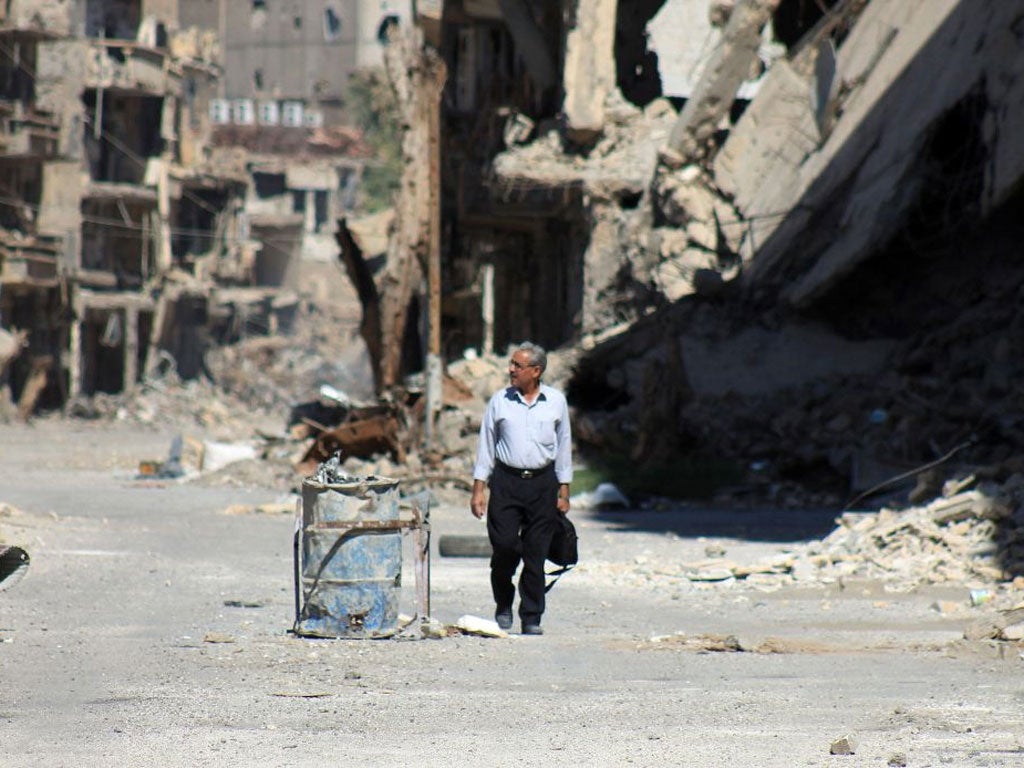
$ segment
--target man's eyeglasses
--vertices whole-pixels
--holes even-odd
[[[524,364],[512,358],[509,362],[510,367],[514,368],[516,370],[521,370],[525,368],[532,367],[536,367],[536,364]]]

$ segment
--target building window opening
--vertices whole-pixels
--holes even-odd
[[[256,193],[259,198],[264,199],[281,196],[286,193],[285,175],[281,173],[254,172],[252,176]]]
[[[324,8],[324,37],[326,41],[331,42],[336,40],[340,37],[342,25],[341,19],[336,10],[329,6]]]
[[[328,218],[328,194],[326,190],[316,190],[314,196],[314,205],[315,209],[314,214],[315,219],[314,224],[314,230],[319,233],[327,222]]]

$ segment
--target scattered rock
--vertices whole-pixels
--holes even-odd
[[[851,755],[855,754],[858,744],[855,738],[849,735],[846,735],[832,742],[829,751],[831,755]]]
[[[225,633],[212,631],[206,633],[203,638],[203,642],[214,644],[228,644],[237,642],[232,635]]]
[[[1001,639],[1014,642],[1018,642],[1024,640],[1024,622],[1020,622],[1003,628],[999,635]]]

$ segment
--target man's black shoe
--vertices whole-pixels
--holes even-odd
[[[543,630],[540,624],[532,623],[524,623],[522,626],[522,635],[543,635]]]
[[[500,629],[507,631],[513,627],[513,616],[511,608],[507,609],[498,609],[495,614],[495,619]]]

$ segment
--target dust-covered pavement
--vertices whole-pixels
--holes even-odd
[[[1015,645],[964,642],[964,628],[985,617],[986,607],[969,606],[966,584],[893,593],[878,583],[847,583],[762,591],[744,584],[697,584],[674,575],[673,563],[706,559],[709,549],[726,550],[733,561],[762,560],[828,525],[823,516],[679,509],[576,514],[584,563],[551,591],[544,637],[310,641],[293,637],[292,514],[256,511],[261,503],[290,502],[279,487],[136,480],[139,459],[164,457],[172,434],[120,425],[49,421],[0,431],[0,538],[28,549],[33,561],[24,579],[0,593],[0,737],[4,766],[176,766],[221,765],[317,766],[341,760],[353,765],[547,765],[818,766],[823,765],[1018,766],[1024,758],[1024,664]],[[461,493],[446,491],[433,507],[432,614],[449,624],[464,614],[491,617],[485,560],[437,557],[436,542],[445,533],[483,533]],[[849,733],[857,743],[855,755],[829,755],[830,744]]]

